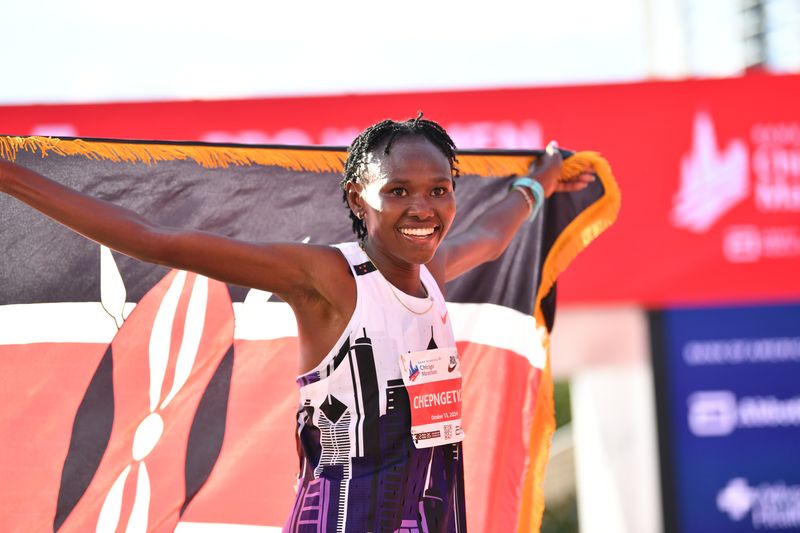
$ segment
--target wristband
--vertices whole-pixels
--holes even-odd
[[[524,199],[529,208],[528,217],[533,213],[535,204],[535,200],[531,192],[526,189],[527,188],[521,187],[517,187],[510,189],[509,193],[516,191],[520,193]]]
[[[515,189],[524,188],[529,190],[533,196],[535,200],[530,213],[528,220],[532,222],[541,210],[544,202],[544,192],[541,184],[537,181],[529,177],[522,177],[514,180],[509,187],[509,191]],[[526,200],[528,200],[527,195],[526,196]]]

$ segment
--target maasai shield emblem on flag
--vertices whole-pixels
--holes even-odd
[[[0,427],[0,520],[4,531],[233,531],[246,524],[242,531],[277,531],[291,510],[298,463],[294,443],[296,401],[296,323],[287,305],[260,291],[231,286],[197,275],[142,263],[117,254],[75,234],[7,196],[0,196],[2,261],[0,268],[0,368],[2,375]],[[615,220],[620,194],[606,162],[596,154],[584,151],[566,159],[561,174],[569,177],[591,164],[599,179],[581,193],[555,194],[545,206],[544,215],[518,233],[505,255],[448,285],[449,313],[463,363],[466,485],[469,527],[473,531],[530,531],[538,528],[544,503],[540,487],[554,427],[548,357],[548,332],[553,323],[556,277],[584,247]],[[127,207],[165,225],[202,229],[252,241],[303,241],[324,244],[354,240],[338,184],[346,152],[342,149],[245,146],[0,137],[0,155],[82,191]],[[460,152],[455,231],[468,226],[487,206],[506,194],[506,182],[492,177],[523,173],[537,154],[530,152]]]

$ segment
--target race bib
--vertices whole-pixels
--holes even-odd
[[[459,359],[455,347],[405,353],[400,356],[399,361],[402,377],[409,396],[411,419],[411,434],[416,448],[425,448],[462,441],[465,435],[461,426],[462,384]]]

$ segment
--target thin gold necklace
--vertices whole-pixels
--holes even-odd
[[[429,300],[429,306],[423,311],[417,311],[408,306],[400,297],[397,293],[397,289],[388,280],[385,276],[383,276],[396,300],[408,311],[416,315],[423,315],[427,313],[432,309],[434,302],[427,289],[420,279],[421,286],[425,294],[425,298]],[[359,245],[362,250],[372,264],[380,272],[375,262],[366,251],[366,250],[362,240]]]

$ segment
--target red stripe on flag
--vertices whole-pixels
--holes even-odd
[[[289,337],[268,341],[235,340],[235,358],[225,439],[217,464],[209,479],[185,512],[183,520],[194,522],[238,523],[281,526],[291,510],[298,469],[298,459],[295,447],[294,430],[296,426],[295,415],[298,403],[297,387],[294,382],[297,372],[299,348],[297,338]]]
[[[94,530],[101,510],[113,484],[128,465],[133,466],[126,481],[120,525],[122,526],[134,503],[130,498],[130,483],[139,483],[135,476],[145,463],[149,476],[150,487],[148,531],[173,531],[178,519],[178,512],[185,496],[184,479],[186,448],[190,427],[200,399],[211,377],[232,341],[233,315],[227,288],[221,283],[209,281],[208,298],[202,334],[191,376],[176,397],[164,408],[157,408],[156,412],[164,424],[164,432],[151,452],[140,462],[132,458],[133,439],[140,424],[150,413],[149,389],[153,371],[149,364],[149,342],[155,316],[167,290],[176,275],[174,270],[158,283],[139,303],[113,341],[115,418],[108,447],[90,485],[62,527],[61,532]],[[187,299],[198,276],[188,275],[180,299]],[[182,340],[173,336],[171,353]],[[159,402],[163,401],[168,387],[164,386]],[[186,333],[179,329],[172,329],[173,335]]]
[[[76,412],[86,389],[107,348],[106,344],[37,343],[21,345],[0,345],[0,373],[3,377],[0,389],[0,404],[13,407],[0,410],[0,440],[2,447],[0,458],[0,470],[3,474],[3,481],[0,485],[0,522],[4,531],[21,532],[52,530],[63,464],[69,445],[72,426]]]
[[[527,359],[511,351],[491,346],[474,343],[458,342],[464,384],[463,401],[463,424],[467,435],[464,443],[466,500],[470,529],[477,531],[515,531],[520,503],[520,492],[525,473],[529,433],[542,370],[534,368]]]

